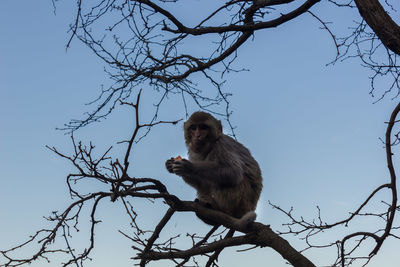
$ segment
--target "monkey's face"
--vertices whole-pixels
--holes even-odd
[[[191,149],[198,153],[202,151],[207,145],[208,140],[210,132],[210,127],[203,123],[199,123],[201,124],[191,124],[188,129],[189,133],[189,134]]]
[[[221,122],[208,113],[202,112],[194,112],[191,116],[184,124],[184,131],[185,141],[188,148],[190,152],[198,153],[204,156],[211,150],[213,146],[216,141],[222,134],[222,127]]]

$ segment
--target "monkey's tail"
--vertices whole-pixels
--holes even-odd
[[[257,215],[254,211],[250,211],[245,214],[237,221],[237,225],[239,229],[247,228],[250,224],[254,222],[257,216]]]

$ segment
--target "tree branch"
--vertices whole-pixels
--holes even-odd
[[[398,26],[384,9],[378,0],[354,0],[358,9],[360,14],[367,23],[379,38],[385,46],[398,55],[400,55],[400,27]]]

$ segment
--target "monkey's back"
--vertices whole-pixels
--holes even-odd
[[[212,194],[213,204],[218,206],[217,208],[235,217],[240,218],[249,211],[255,210],[262,188],[262,177],[260,168],[256,160],[252,156],[249,150],[243,145],[227,135],[222,135],[216,142],[212,150],[207,156],[207,160],[215,161],[224,166],[230,167],[231,166],[241,171],[232,175],[242,175],[243,179],[235,186],[220,187]]]

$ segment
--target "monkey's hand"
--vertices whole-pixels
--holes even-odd
[[[176,160],[174,161],[172,165],[172,172],[180,176],[187,175],[192,173],[194,169],[193,162],[192,164],[189,160],[183,159],[178,161]]]
[[[175,161],[174,158],[172,158],[168,159],[165,163],[166,169],[169,171],[167,172],[174,173],[173,169],[173,165]]]

